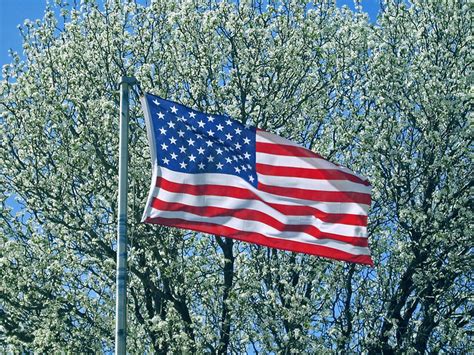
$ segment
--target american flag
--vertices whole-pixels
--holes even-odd
[[[226,116],[200,112],[180,104],[147,93],[142,100],[151,152],[153,175],[150,191],[142,222],[160,224],[228,237],[265,246],[346,261],[372,265],[367,236],[367,215],[371,200],[371,190],[369,182],[346,168],[333,164],[315,153],[279,136],[241,123]]]

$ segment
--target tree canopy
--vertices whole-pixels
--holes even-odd
[[[161,226],[139,224],[150,181],[150,157],[142,113],[136,96],[132,95],[130,133],[128,344],[130,352],[265,353],[358,353],[427,352],[464,353],[473,352],[472,329],[473,323],[472,192],[472,69],[473,37],[472,12],[468,0],[424,1],[385,1],[375,25],[363,12],[340,8],[328,1],[309,3],[297,0],[224,2],[211,0],[175,1],[153,0],[146,7],[134,1],[107,1],[104,6],[85,0],[75,6],[59,1],[45,12],[44,19],[22,25],[24,57],[13,54],[12,63],[4,66],[0,86],[1,157],[0,350],[98,352],[113,349],[118,156],[118,80],[121,75],[136,76],[142,89],[206,112],[225,114],[293,140],[368,177],[373,186],[373,201],[369,219],[369,236],[375,267],[354,265]]]

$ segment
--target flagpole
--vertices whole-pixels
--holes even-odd
[[[115,355],[126,355],[126,350],[127,323],[126,314],[126,294],[127,272],[127,211],[128,175],[128,137],[129,115],[129,99],[130,87],[137,83],[136,79],[132,77],[122,77],[119,82],[120,88],[120,127],[119,150],[119,175],[118,198],[117,252],[116,275],[116,321],[115,344]]]

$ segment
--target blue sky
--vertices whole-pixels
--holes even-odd
[[[0,67],[12,61],[7,50],[12,49],[21,54],[22,50],[22,40],[17,25],[22,24],[25,19],[35,20],[43,17],[44,11],[48,0],[0,0]],[[361,0],[364,11],[367,11],[372,21],[374,22],[379,8],[379,0]],[[346,5],[353,8],[353,0],[337,0],[338,6]],[[102,2],[104,0],[98,0]]]
[[[22,41],[20,33],[17,27],[18,24],[22,24],[25,19],[31,19],[42,18],[46,4],[46,0],[0,0],[0,67],[7,63],[11,62],[11,58],[8,54],[8,50],[11,49],[20,53],[22,49],[21,45]]]

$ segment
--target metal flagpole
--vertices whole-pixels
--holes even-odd
[[[119,83],[120,87],[120,124],[119,157],[118,216],[117,256],[116,273],[116,322],[115,345],[115,354],[122,355],[126,354],[126,337],[127,333],[126,314],[126,294],[127,272],[127,204],[128,182],[128,137],[129,115],[129,99],[130,87],[137,83],[136,79],[132,77],[122,77]]]

